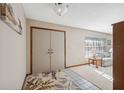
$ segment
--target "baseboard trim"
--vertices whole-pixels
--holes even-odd
[[[27,79],[28,74],[26,74],[24,79],[23,84],[21,90],[23,90],[25,82],[26,82],[26,77]]]
[[[86,65],[90,64],[88,63],[83,63],[85,64],[81,64],[69,66],[65,67],[67,68],[76,67]]]

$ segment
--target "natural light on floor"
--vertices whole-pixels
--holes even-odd
[[[106,78],[111,81],[113,81],[113,78],[109,75],[103,72],[96,69],[94,69],[94,71]]]

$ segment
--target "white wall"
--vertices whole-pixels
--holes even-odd
[[[87,63],[87,62],[84,57],[84,38],[87,36],[95,37],[104,38],[109,38],[113,37],[109,34],[101,33],[93,31],[85,30],[87,29],[82,29],[66,26],[59,25],[45,22],[33,20],[28,19],[27,22],[27,73],[30,73],[30,26],[42,27],[47,28],[62,30],[66,31],[66,65],[69,66],[76,65],[80,64]]]
[[[0,89],[21,89],[26,73],[26,28],[25,30],[26,26],[26,22],[22,5],[20,4],[12,4],[13,8],[14,8],[15,12],[20,19],[22,23],[23,29],[23,33],[24,34],[20,35],[14,31],[4,23],[0,20]]]

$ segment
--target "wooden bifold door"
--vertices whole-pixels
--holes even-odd
[[[64,40],[65,42],[64,38],[64,34],[65,36],[64,32],[57,31],[46,29],[39,29],[33,28],[32,31],[32,72],[34,73],[38,73],[45,72],[54,71],[60,69],[64,69],[65,65],[65,51],[64,47],[65,49]]]

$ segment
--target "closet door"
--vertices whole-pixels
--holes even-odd
[[[51,56],[51,70],[54,71],[59,69],[63,69],[64,67],[64,32],[51,31],[51,47],[53,50],[53,54]]]
[[[45,30],[41,29],[33,29],[32,34],[32,69],[33,73],[40,73],[44,71],[47,72],[45,71],[50,71],[50,64],[49,66],[50,62],[50,58],[48,52],[48,50],[50,46],[50,31]]]

